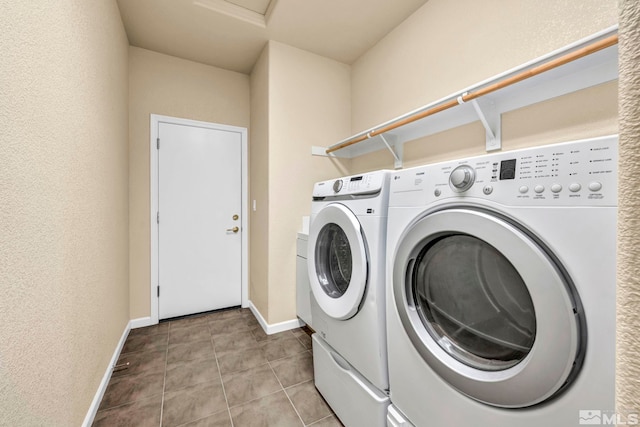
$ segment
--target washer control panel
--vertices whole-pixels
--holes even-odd
[[[313,190],[313,198],[321,198],[341,196],[351,196],[375,194],[381,191],[385,184],[388,178],[389,171],[377,171],[364,174],[345,177],[316,183]]]
[[[617,206],[617,182],[618,136],[603,137],[486,155],[472,158],[423,166],[394,173],[391,178],[390,204],[394,206],[415,206],[427,202],[454,197],[479,197],[510,205],[605,206]]]

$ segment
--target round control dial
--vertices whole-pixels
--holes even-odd
[[[475,181],[475,170],[471,167],[467,165],[460,165],[453,170],[450,175],[449,179],[449,183],[452,189],[457,192],[463,192],[467,190],[472,186]]]
[[[339,179],[340,180],[336,180],[333,185],[333,189],[335,193],[339,192],[342,189],[343,185],[343,181]]]

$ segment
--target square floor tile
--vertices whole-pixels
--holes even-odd
[[[304,326],[302,327],[296,328],[291,330],[291,333],[295,336],[297,337],[301,335],[312,335],[312,333],[310,329],[308,327]]]
[[[235,317],[227,318],[222,318],[208,322],[209,328],[212,336],[224,335],[225,334],[233,333],[250,329],[240,315]]]
[[[149,335],[168,334],[169,328],[169,323],[164,322],[158,324],[145,327],[131,329],[129,333],[129,337],[141,335]]]
[[[239,308],[232,308],[228,309],[221,310],[207,314],[206,318],[208,322],[213,321],[224,319],[234,318],[239,317],[243,314],[243,310]]]
[[[167,353],[167,364],[170,365],[177,363],[197,360],[214,358],[215,356],[213,344],[211,338],[204,339],[206,340],[190,342],[183,344],[169,345]]]
[[[306,352],[306,350],[299,340],[293,336],[289,338],[285,338],[278,340],[266,341],[263,345],[265,355],[269,361],[272,361],[304,352]]]
[[[246,330],[247,331],[240,331],[235,333],[216,336],[213,339],[216,355],[220,357],[226,354],[232,353],[257,347],[258,344],[250,331]]]
[[[285,331],[269,335],[268,335],[261,326],[259,326],[252,328],[252,332],[257,342],[270,341],[295,337],[290,331]]]
[[[180,427],[231,427],[232,425],[228,409],[212,415],[199,420],[181,425]]]
[[[284,388],[285,388],[313,379],[313,363],[311,354],[308,351],[300,354],[289,357],[272,362],[270,362],[274,372]]]
[[[162,393],[150,398],[123,405],[110,409],[97,411],[92,427],[158,427],[160,423],[160,418],[162,398]]]
[[[129,336],[125,342],[121,353],[123,354],[141,351],[149,351],[166,350],[168,343],[168,334],[164,333],[151,335],[139,335]]]
[[[287,388],[285,391],[299,415],[305,424],[310,424],[329,416],[333,413],[329,406],[322,397],[315,387],[313,380],[312,380]]]
[[[218,367],[215,358],[192,361],[182,362],[177,362],[167,367],[165,382],[165,392],[174,391],[198,384],[203,383],[208,383],[213,381],[220,382]]]
[[[128,375],[136,375],[146,373],[151,373],[164,372],[166,363],[166,350],[158,350],[156,351],[142,352],[126,353],[120,356],[116,364],[118,368],[113,370],[112,378]]]
[[[199,420],[224,410],[227,408],[224,393],[220,382],[200,384],[188,387],[178,391],[165,393],[162,417],[162,426],[176,426],[190,422]]]
[[[259,323],[255,317],[250,311],[249,314],[241,316],[240,321],[244,322],[246,326],[252,329],[256,327],[260,327]]]
[[[174,329],[173,327],[170,329],[168,345],[172,345],[183,344],[210,339],[211,337],[207,323],[201,323]]]
[[[199,314],[169,321],[171,331],[172,330],[179,329],[183,328],[190,327],[197,325],[202,325],[206,324],[207,320],[207,314]]]
[[[157,373],[122,376],[111,378],[103,396],[99,409],[106,409],[148,398],[163,393],[164,371]]]
[[[278,381],[271,368],[268,364],[264,364],[255,368],[223,375],[222,379],[229,407],[232,407],[267,395],[282,389]]]
[[[234,427],[299,427],[303,425],[286,395],[281,391],[230,409]]]
[[[310,336],[306,334],[301,334],[296,336],[297,338],[300,342],[307,350],[311,350],[312,348],[312,341],[311,336]]]
[[[250,369],[265,364],[267,361],[262,347],[257,347],[247,350],[241,350],[237,352],[228,353],[218,357],[218,363],[221,374],[225,374]]]

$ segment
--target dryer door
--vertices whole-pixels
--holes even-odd
[[[360,224],[356,216],[347,208],[343,205],[335,203],[326,206],[316,215],[310,227],[308,249],[308,264],[310,284],[314,296],[318,304],[327,315],[336,319],[345,320],[356,314],[361,303],[366,288],[368,271],[367,255],[363,236]]]
[[[393,292],[395,305],[405,330],[416,349],[429,366],[456,389],[472,398],[491,405],[510,408],[528,407],[549,399],[570,383],[579,370],[584,353],[585,339],[581,334],[585,331],[579,300],[562,269],[538,240],[512,221],[489,211],[464,206],[437,211],[422,218],[405,231],[397,249],[393,272]]]

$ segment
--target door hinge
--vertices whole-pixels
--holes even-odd
[[[157,224],[159,224],[159,211],[157,211]]]
[[[157,286],[157,295],[159,298],[160,294],[160,288],[161,287]]]
[[[160,138],[157,138],[157,148],[159,151],[160,145]]]

